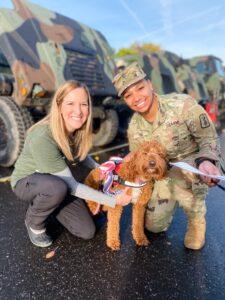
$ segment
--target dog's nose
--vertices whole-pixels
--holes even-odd
[[[150,160],[152,161],[149,161],[149,164],[150,168],[154,168],[156,166],[156,162],[154,160]]]

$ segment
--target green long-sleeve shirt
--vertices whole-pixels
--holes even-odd
[[[115,206],[116,202],[115,198],[111,197],[93,189],[87,186],[76,181],[72,175],[68,167],[65,159],[57,144],[53,138],[48,124],[38,126],[28,133],[23,149],[15,165],[15,168],[11,177],[11,185],[13,189],[19,180],[28,176],[36,172],[41,173],[45,173],[52,174],[61,178],[66,182],[70,190],[72,195],[79,197],[86,200],[90,200],[113,207]],[[88,164],[90,165],[90,160],[87,159]]]

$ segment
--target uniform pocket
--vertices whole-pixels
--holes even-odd
[[[169,158],[170,159],[177,158],[175,157],[179,154],[180,146],[180,140],[178,127],[174,126],[175,125],[170,126],[165,124],[166,125],[161,126],[154,132],[153,139],[155,139],[160,143],[166,148],[167,154]]]

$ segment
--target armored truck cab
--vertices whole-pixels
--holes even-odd
[[[211,102],[216,102],[218,106],[218,118],[220,122],[220,126],[225,120],[225,70],[221,59],[211,55],[206,56],[200,56],[189,59],[189,63],[198,73],[202,74],[204,81],[206,85],[209,96]]]
[[[69,79],[74,79],[85,83],[89,88],[93,101],[94,129],[93,127],[94,145],[101,146],[111,142],[117,134],[118,126],[118,115],[109,103],[112,98],[116,97],[116,93],[111,81],[114,75],[116,67],[111,57],[112,51],[103,35],[99,32],[76,21],[41,7],[25,0],[13,0],[14,10],[0,8],[0,166],[9,166],[13,164],[18,156],[23,145],[26,132],[33,122],[38,120],[46,115],[53,94],[60,84]]]
[[[208,56],[203,56],[195,57],[189,60],[190,65],[199,73],[203,75],[204,76],[204,80],[206,84],[211,97],[216,99],[219,100],[223,99],[224,101],[224,95],[225,75],[224,68],[222,64],[222,60],[220,58],[210,55]]]
[[[199,73],[195,70],[191,68],[188,61],[179,56],[174,53],[165,50],[164,55],[165,55],[167,59],[174,68],[176,75],[176,80],[179,86],[181,92],[184,93],[188,94],[197,100],[200,104],[204,105],[209,99],[209,97],[207,89],[205,83],[203,79],[203,75]]]

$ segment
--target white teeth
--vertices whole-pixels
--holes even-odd
[[[79,120],[82,118],[80,117],[72,116],[72,119]]]
[[[145,102],[146,101],[142,101],[143,102],[139,102],[137,105],[137,107],[143,106]]]

